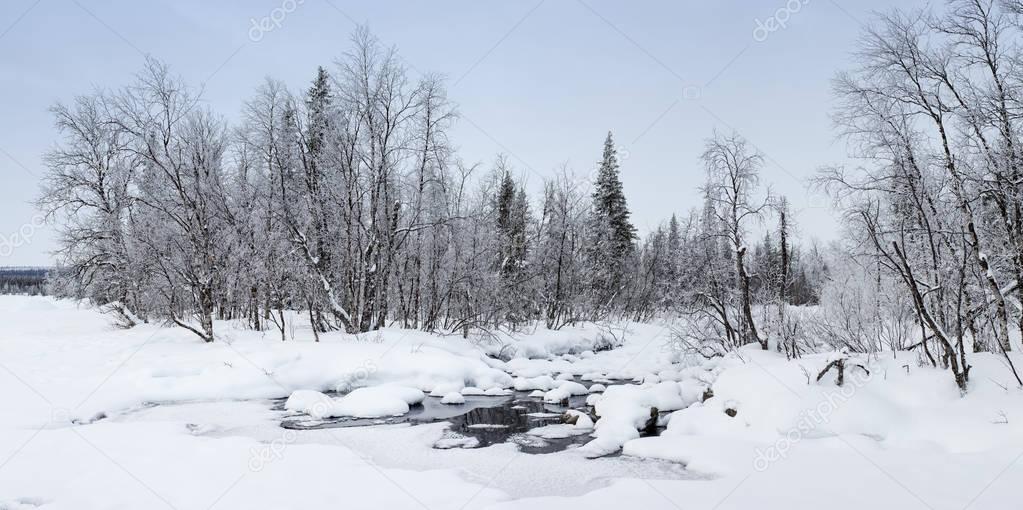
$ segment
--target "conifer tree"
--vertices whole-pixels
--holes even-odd
[[[630,221],[630,213],[628,209],[619,172],[619,164],[612,134],[609,132],[604,144],[603,156],[599,168],[592,196],[592,206],[589,227],[590,254],[592,287],[598,308],[607,305],[621,289],[626,264],[635,251],[636,230]]]

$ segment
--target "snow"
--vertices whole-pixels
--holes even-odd
[[[579,383],[568,380],[563,380],[558,382],[557,387],[544,395],[544,401],[550,403],[558,403],[572,396],[586,395],[590,392],[586,387]]]
[[[85,509],[132,508],[372,508],[447,509],[682,508],[702,510],[756,508],[859,510],[864,508],[1017,510],[1019,481],[1023,479],[1023,398],[1000,354],[971,353],[971,384],[966,397],[961,396],[948,372],[918,365],[914,354],[883,355],[869,361],[870,378],[847,376],[845,388],[836,386],[833,377],[808,384],[802,369],[814,374],[826,365],[830,352],[788,361],[780,353],[748,348],[722,359],[671,364],[674,353],[665,348],[665,327],[631,324],[622,347],[589,355],[598,328],[589,325],[554,333],[541,329],[526,336],[523,347],[506,363],[487,357],[497,347],[412,331],[388,330],[363,335],[323,334],[319,345],[301,328],[288,342],[218,321],[219,341],[203,345],[190,332],[148,325],[120,331],[94,309],[68,301],[0,295],[0,392],[6,411],[0,414],[0,508]],[[584,446],[552,454],[528,456],[507,443],[478,449],[476,439],[452,434],[447,423],[294,431],[279,427],[287,415],[381,417],[404,412],[436,391],[451,390],[436,398],[508,392],[520,380],[538,395],[576,389],[572,380],[555,381],[558,374],[582,374],[582,380],[641,379],[636,385],[608,385],[604,393],[585,393],[600,419],[595,423],[580,412],[575,422],[534,429],[530,436],[538,440],[576,433],[589,440]],[[657,437],[639,437],[653,406],[667,416],[666,429]],[[1023,356],[1013,351],[1012,361],[1023,367]],[[624,455],[586,459],[620,451]]]
[[[575,421],[573,425],[578,428],[585,429],[591,429],[594,427],[594,423],[588,414],[575,410],[567,410],[565,415]]]
[[[454,392],[461,392],[465,385],[459,382],[457,383],[444,383],[435,385],[432,389],[429,394],[432,397],[442,397]]]
[[[334,408],[335,404],[334,400],[328,396],[320,392],[312,390],[297,390],[290,395],[285,404],[285,409],[303,413],[315,418],[324,418]]]
[[[709,386],[709,385],[698,379],[684,379],[679,383],[680,389],[680,395],[686,405],[690,405],[694,403],[702,401],[704,395]]]
[[[440,402],[443,404],[456,405],[460,405],[465,403],[465,398],[462,393],[458,392],[451,392],[445,395],[444,395]]]
[[[568,327],[554,331],[548,330],[542,335],[536,335],[526,338],[518,338],[508,344],[514,358],[522,360],[537,359],[549,359],[557,356],[568,355],[572,358],[582,358],[593,354],[593,348],[597,343],[599,330],[591,325],[587,325],[578,328]]]
[[[461,389],[461,394],[467,396],[477,396],[484,395],[485,391],[479,388],[474,387],[466,387]]]
[[[528,431],[527,434],[547,439],[561,439],[586,434],[593,430],[594,423],[588,415],[579,411],[573,410],[567,410],[562,417],[567,423],[555,424],[535,428]]]
[[[541,390],[546,391],[554,387],[555,383],[554,379],[549,376],[544,375],[530,378],[519,377],[514,380],[514,389],[517,391]]]
[[[368,418],[401,415],[407,413],[410,405],[421,402],[424,397],[423,392],[415,388],[393,385],[385,385],[376,387],[358,388],[337,401],[334,408],[329,416],[347,416]]]
[[[461,448],[474,448],[479,445],[479,441],[477,438],[468,436],[456,436],[452,437],[444,437],[440,439],[433,444],[434,448],[442,449]]]
[[[297,390],[291,394],[285,404],[285,409],[304,413],[314,418],[343,417],[371,418],[402,415],[409,411],[409,406],[420,403],[425,397],[423,392],[415,388],[387,384],[379,386],[357,389],[339,399],[334,399],[320,392],[309,390]]]
[[[529,430],[527,434],[547,439],[561,439],[589,433],[589,429],[580,428],[574,425],[566,424],[553,424],[548,426],[539,427]]]

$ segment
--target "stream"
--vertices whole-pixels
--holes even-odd
[[[593,415],[592,407],[586,405],[587,395],[570,397],[567,406],[543,402],[542,398],[530,397],[528,392],[515,391],[505,396],[465,396],[465,403],[457,405],[442,404],[440,398],[428,396],[421,404],[412,406],[409,413],[399,416],[376,418],[357,418],[347,417],[316,419],[303,415],[288,416],[280,424],[285,429],[302,430],[390,425],[407,423],[412,425],[441,422],[447,422],[451,425],[434,445],[435,449],[468,448],[479,448],[501,443],[514,443],[523,453],[540,454],[552,453],[580,446],[592,440],[588,430],[571,434],[540,434],[539,428],[563,423],[562,415],[570,409]],[[632,383],[623,381],[600,381],[608,386]],[[658,435],[661,429],[651,428],[640,435]]]

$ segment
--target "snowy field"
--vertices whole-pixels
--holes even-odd
[[[0,509],[406,508],[432,510],[473,508],[816,509],[1019,509],[1023,503],[1023,395],[999,356],[973,354],[970,393],[962,399],[949,373],[920,367],[912,354],[866,361],[871,375],[848,375],[841,389],[832,377],[808,383],[828,361],[828,354],[787,362],[782,354],[749,349],[722,361],[676,363],[666,327],[629,324],[621,348],[592,353],[601,330],[594,327],[532,332],[509,342],[496,359],[501,346],[401,330],[388,330],[357,336],[325,335],[317,345],[299,329],[288,342],[218,323],[223,340],[203,345],[188,331],[144,325],[127,331],[113,328],[107,316],[69,301],[1,296],[0,301],[0,395]],[[593,435],[585,446],[543,455],[522,454],[512,443],[469,449],[433,449],[448,427],[443,423],[297,431],[280,428],[284,416],[385,416],[402,413],[426,397],[458,402],[458,396],[534,389],[538,398],[558,399],[579,390],[569,375],[591,387],[593,379],[634,379],[640,383],[591,394],[599,419],[591,430],[588,417],[550,432]],[[657,437],[638,437],[651,407],[657,407],[668,427]]]

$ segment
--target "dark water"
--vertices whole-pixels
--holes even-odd
[[[572,397],[568,406],[542,403],[542,399],[528,397],[524,393],[511,398],[507,401],[491,407],[478,407],[451,419],[446,437],[456,437],[472,438],[467,447],[484,447],[499,443],[512,442],[518,445],[519,449],[528,453],[551,453],[583,444],[592,439],[588,432],[564,438],[542,438],[538,436],[527,434],[530,430],[549,425],[562,424],[562,415],[571,408],[591,415],[593,409],[585,405],[586,396]]]
[[[427,397],[421,405],[412,406],[409,413],[401,416],[378,418],[355,418],[345,417],[316,420],[304,415],[289,417],[282,422],[281,426],[289,429],[302,430],[400,424],[420,424],[442,422],[450,422],[449,428],[434,446],[439,449],[484,447],[501,443],[515,443],[522,452],[540,454],[561,451],[587,443],[592,439],[588,432],[564,438],[544,438],[527,433],[536,428],[562,423],[562,416],[569,408],[592,415],[592,407],[585,405],[586,395],[571,397],[566,405],[544,403],[541,398],[528,397],[528,392],[516,392],[507,396],[465,396],[465,403],[460,405],[441,404],[439,398]],[[652,428],[641,435],[656,435],[661,429]],[[603,382],[609,386],[625,382]]]

